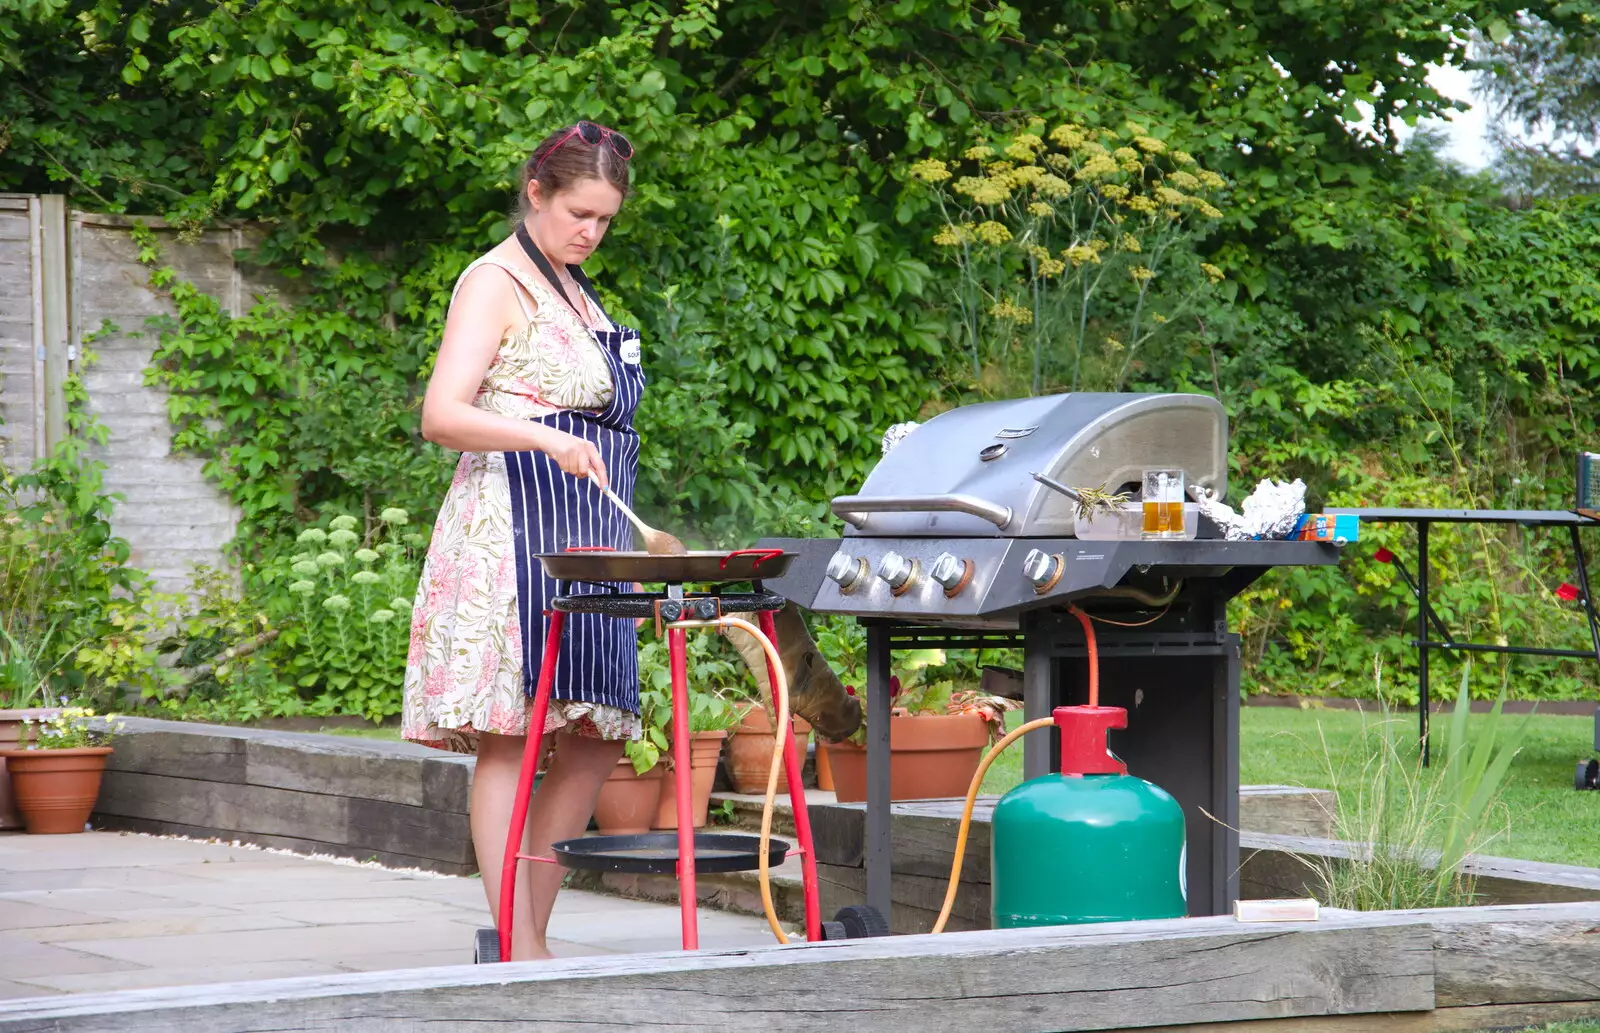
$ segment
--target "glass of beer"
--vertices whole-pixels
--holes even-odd
[[[1142,538],[1156,540],[1184,538],[1184,498],[1185,476],[1182,469],[1153,469],[1145,471],[1142,501],[1143,515]]]

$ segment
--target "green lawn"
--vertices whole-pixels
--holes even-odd
[[[1500,857],[1600,867],[1600,792],[1579,792],[1572,789],[1575,763],[1592,755],[1592,718],[1534,715],[1503,794],[1502,833],[1485,851]],[[1365,759],[1359,748],[1363,721],[1373,724],[1379,717],[1341,710],[1244,707],[1241,718],[1241,780],[1243,784],[1284,784],[1330,789],[1336,783],[1330,772],[1338,773],[1342,795]],[[985,778],[984,792],[1001,794],[1020,780],[1021,751],[1019,742],[998,759]],[[1432,724],[1436,756],[1449,718],[1440,716]],[[1394,716],[1408,729],[1414,728],[1415,713]],[[1508,728],[1525,719],[1521,714],[1502,717]],[[1021,723],[1019,715],[1012,713],[1011,726]]]

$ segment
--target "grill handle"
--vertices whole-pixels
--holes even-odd
[[[832,512],[846,522],[859,529],[863,529],[870,513],[957,512],[976,516],[992,523],[1002,531],[1012,522],[1013,509],[971,495],[961,494],[912,496],[842,496],[834,498],[831,503]]]

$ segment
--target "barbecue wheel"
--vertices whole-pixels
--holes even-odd
[[[1600,761],[1592,759],[1586,761],[1580,761],[1576,767],[1575,788],[1579,790],[1591,790],[1600,789]]]
[[[499,934],[497,929],[476,929],[474,964],[487,964],[501,962],[500,951]]]
[[[876,937],[890,935],[890,930],[886,919],[876,908],[869,905],[849,905],[840,909],[835,916],[834,923],[842,927],[845,939]]]

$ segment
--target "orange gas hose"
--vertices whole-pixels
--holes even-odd
[[[1088,667],[1088,707],[1098,707],[1099,673],[1097,646],[1097,641],[1091,620],[1087,614],[1075,605],[1071,605],[1068,610],[1080,621],[1086,635]]]
[[[936,934],[942,932],[952,910],[957,893],[972,813],[986,772],[994,759],[1016,740],[1029,731],[1053,726],[1054,718],[1041,718],[1023,724],[1006,735],[985,754],[970,784],[957,836],[951,874],[943,906],[936,922],[931,931]]]
[[[932,933],[942,933],[952,911],[957,893],[972,814],[985,775],[993,760],[1016,740],[1029,731],[1054,726],[1054,717],[1046,717],[1027,722],[1006,735],[985,754],[969,786],[955,846],[951,873],[944,902]],[[1091,621],[1087,614],[1074,605],[1068,610],[1078,618],[1086,634],[1089,679],[1088,686],[1088,706],[1098,706],[1099,675],[1097,641]]]

